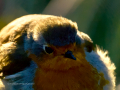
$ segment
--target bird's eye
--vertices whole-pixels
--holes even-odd
[[[54,51],[51,47],[45,46],[43,48],[46,53],[50,54]]]

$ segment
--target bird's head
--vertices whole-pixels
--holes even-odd
[[[89,64],[85,59],[85,50],[89,52],[91,52],[93,49],[93,45],[91,39],[85,34],[81,32],[79,32],[77,27],[76,23],[73,22],[67,19],[60,17],[49,17],[45,19],[44,18],[43,22],[37,25],[36,26],[32,33],[32,34],[27,36],[25,42],[26,42],[25,46],[29,57],[32,58],[33,61],[35,61],[40,69],[51,70],[65,71],[71,69],[77,68],[84,65]],[[90,65],[87,65],[89,66],[85,69],[89,68]],[[31,38],[31,35],[32,35],[33,38]],[[27,47],[30,46],[30,48]],[[29,44],[32,43],[31,45]]]

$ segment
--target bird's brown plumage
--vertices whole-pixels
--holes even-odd
[[[0,72],[4,74],[3,75],[0,79],[7,81],[8,83],[12,82],[13,83],[27,83],[31,82],[35,84],[32,86],[18,85],[19,87],[12,85],[12,88],[16,89],[37,90],[41,89],[42,90],[86,90],[105,90],[109,88],[109,90],[113,90],[115,85],[115,78],[113,73],[115,68],[113,64],[113,68],[112,65],[108,56],[105,57],[106,54],[97,52],[101,50],[94,51],[94,46],[92,41],[88,35],[83,33],[83,32],[78,31],[77,24],[74,22],[65,18],[56,16],[46,15],[28,15],[17,19],[12,22],[3,28],[0,32]],[[49,53],[47,53],[43,47],[47,47],[53,50]],[[72,56],[65,56],[68,51]],[[35,65],[34,67],[34,63],[35,61]],[[106,60],[108,61],[103,61]]]

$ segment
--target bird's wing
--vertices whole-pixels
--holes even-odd
[[[107,51],[104,51],[99,48],[100,47],[95,47],[95,48],[94,50],[94,46],[91,39],[90,39],[88,35],[78,31],[77,35],[77,39],[75,39],[80,41],[78,42],[82,42],[77,44],[79,45],[83,43],[84,44],[85,44],[86,49],[85,53],[86,57],[86,59],[93,67],[97,69],[98,72],[101,76],[103,73],[105,80],[106,81],[102,81],[106,83],[105,87],[104,85],[104,90],[114,90],[115,86],[115,77],[114,73],[115,67],[114,63],[111,62],[110,58],[107,54]],[[109,81],[109,85],[108,83]]]
[[[34,28],[33,26],[38,22],[34,22],[37,21],[41,19],[43,19],[47,17],[49,17],[49,15],[26,15],[28,16],[24,16],[17,19],[10,23],[6,26],[0,31],[0,72],[4,73],[3,74],[3,77],[7,75],[10,75],[20,71],[29,66],[30,66],[31,59],[27,57],[27,55],[24,49],[24,39],[27,34],[28,29],[30,29]]]

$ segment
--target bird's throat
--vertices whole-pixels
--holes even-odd
[[[107,79],[106,81],[102,73],[98,73],[97,70],[88,63],[86,61],[86,66],[84,66],[80,65],[80,67],[72,68],[69,69],[65,71],[61,71],[51,70],[40,69],[38,68],[36,72],[36,77],[34,79],[34,83],[35,83],[33,87],[36,90],[103,90],[103,86],[104,86],[109,83],[108,82]]]

